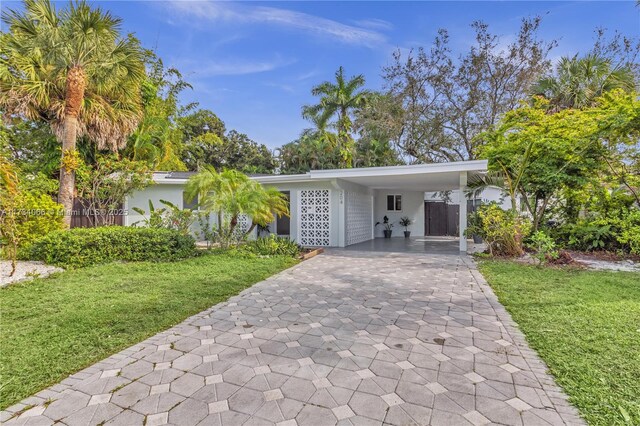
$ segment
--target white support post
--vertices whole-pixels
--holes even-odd
[[[460,252],[467,252],[467,239],[465,233],[467,226],[467,208],[466,201],[465,192],[467,185],[467,171],[463,172],[460,172],[459,189],[460,190],[459,197],[459,248]]]

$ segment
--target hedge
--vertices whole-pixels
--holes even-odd
[[[22,250],[19,256],[24,260],[38,260],[50,264],[68,268],[75,268],[118,261],[169,261],[187,258],[195,255],[196,251],[194,238],[174,230],[114,226],[93,228],[77,228],[65,231],[54,231],[37,240]]]

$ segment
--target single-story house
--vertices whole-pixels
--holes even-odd
[[[407,216],[412,220],[411,231],[413,236],[437,235],[443,227],[438,224],[447,220],[447,214],[442,215],[438,208],[430,206],[426,194],[438,191],[455,191],[463,194],[470,175],[487,172],[487,160],[428,164],[345,169],[320,170],[294,175],[264,175],[251,177],[262,184],[276,187],[288,196],[290,203],[290,217],[279,218],[270,225],[270,232],[291,238],[303,246],[314,247],[345,247],[383,236],[383,226],[375,226],[386,216],[394,226],[393,237],[403,238],[402,228],[397,224],[401,217]],[[134,224],[143,218],[132,209],[137,206],[147,212],[149,200],[160,207],[160,200],[166,200],[184,208],[193,207],[184,194],[184,186],[192,173],[178,172],[156,172],[153,177],[154,184],[127,197],[124,208],[130,213],[124,220],[125,226]],[[458,195],[458,203],[465,206],[457,210],[466,214],[456,214],[458,222],[454,233],[459,236],[459,251],[467,251],[467,239],[463,237],[467,224],[467,199]]]

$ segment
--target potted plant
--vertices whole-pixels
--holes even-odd
[[[389,218],[386,216],[384,216],[382,224],[381,222],[377,222],[376,225],[377,226],[381,224],[384,226],[383,235],[384,233],[384,238],[391,238],[393,224],[389,222]]]
[[[478,213],[478,210],[468,216],[468,226],[465,232],[465,236],[467,237],[471,236],[475,244],[479,244],[483,242],[484,231],[482,219]]]
[[[408,228],[413,222],[409,217],[405,216],[399,220],[399,225],[405,228],[404,233],[405,238],[409,238],[411,233],[412,232],[408,230]]]

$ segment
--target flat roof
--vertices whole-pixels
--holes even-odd
[[[342,180],[375,189],[398,189],[426,191],[438,191],[455,189],[459,188],[461,171],[471,174],[486,172],[488,164],[487,160],[468,161],[377,167],[342,169],[314,170],[303,174],[281,175],[258,175],[250,177],[261,183],[266,184],[280,184],[326,180]],[[194,172],[155,172],[153,178],[156,183],[178,184],[184,183]]]

